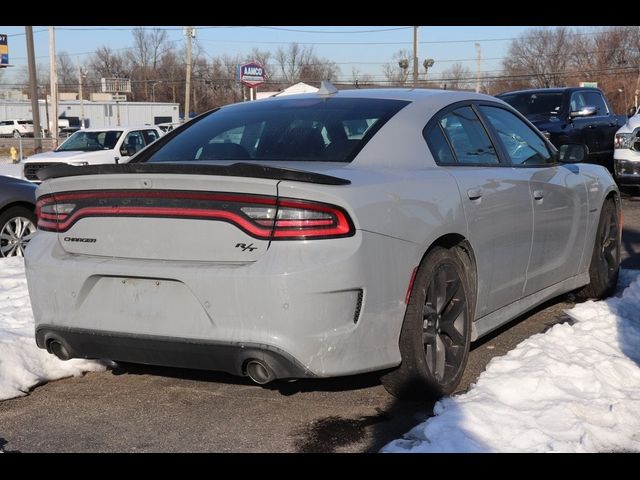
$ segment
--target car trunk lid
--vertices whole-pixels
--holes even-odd
[[[273,222],[265,218],[251,218],[261,207],[263,211],[275,207],[277,199],[277,180],[271,179],[202,176],[198,175],[161,175],[128,174],[124,175],[97,175],[56,179],[44,183],[49,193],[40,192],[38,203],[39,228],[57,232],[63,251],[74,254],[141,259],[220,262],[252,262],[264,255],[268,249]]]

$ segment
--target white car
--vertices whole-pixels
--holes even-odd
[[[15,138],[17,138],[25,136],[29,136],[33,137],[34,135],[33,121],[20,119],[21,120],[11,119],[0,121],[0,136],[4,137],[7,136],[12,136]]]
[[[23,160],[24,168],[24,176],[27,180],[38,182],[37,172],[44,167],[60,164],[79,166],[101,164],[108,164],[127,163],[130,157],[148,145],[162,136],[162,131],[155,126],[144,125],[146,126],[113,127],[86,129],[78,131],[72,135],[55,150],[35,155]]]
[[[640,108],[638,108],[633,116],[629,117],[628,121],[616,132],[614,142],[614,170],[616,182],[622,186],[640,186]]]

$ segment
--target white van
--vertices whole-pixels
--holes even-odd
[[[26,179],[38,183],[37,171],[45,167],[61,163],[76,166],[115,163],[127,163],[132,155],[162,136],[161,130],[155,126],[143,126],[119,127],[110,127],[79,130],[73,134],[63,143],[56,150],[34,155],[23,160],[24,168],[23,172]]]

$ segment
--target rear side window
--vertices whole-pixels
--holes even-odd
[[[450,147],[439,125],[435,125],[426,132],[425,137],[436,162],[444,164],[454,163],[455,159],[453,155]]]
[[[466,106],[454,110],[443,115],[438,122],[440,126],[448,138],[452,146],[458,163],[463,164],[475,165],[482,164],[499,164],[499,160],[494,147],[485,129],[473,110],[470,107]]]
[[[220,109],[197,121],[169,140],[146,159],[150,162],[212,161],[221,160],[302,161],[323,161],[350,162],[376,132],[394,115],[409,102],[399,100],[331,97],[327,98],[309,98],[248,102]]]
[[[29,120],[20,120],[16,123],[23,125],[28,124],[28,125],[32,125],[33,123],[33,121]]]

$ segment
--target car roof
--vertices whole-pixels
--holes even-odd
[[[468,91],[460,91],[436,89],[408,88],[376,88],[374,89],[356,89],[340,90],[333,94],[324,95],[317,93],[300,94],[292,95],[271,97],[254,101],[257,102],[278,102],[296,99],[329,98],[358,98],[404,100],[419,104],[430,104],[434,102],[452,103],[458,101],[472,99],[497,101],[495,97]],[[237,104],[231,104],[220,108],[228,108],[238,105],[246,104],[246,102],[242,102]]]
[[[548,93],[571,93],[575,91],[600,91],[600,89],[592,87],[555,87],[551,88],[538,88],[518,90],[510,91],[501,93],[496,95],[496,97],[500,97],[505,95],[518,94]]]
[[[92,132],[111,131],[124,131],[146,129],[155,129],[158,127],[154,125],[130,125],[126,126],[115,126],[101,127],[87,128],[82,131]]]

